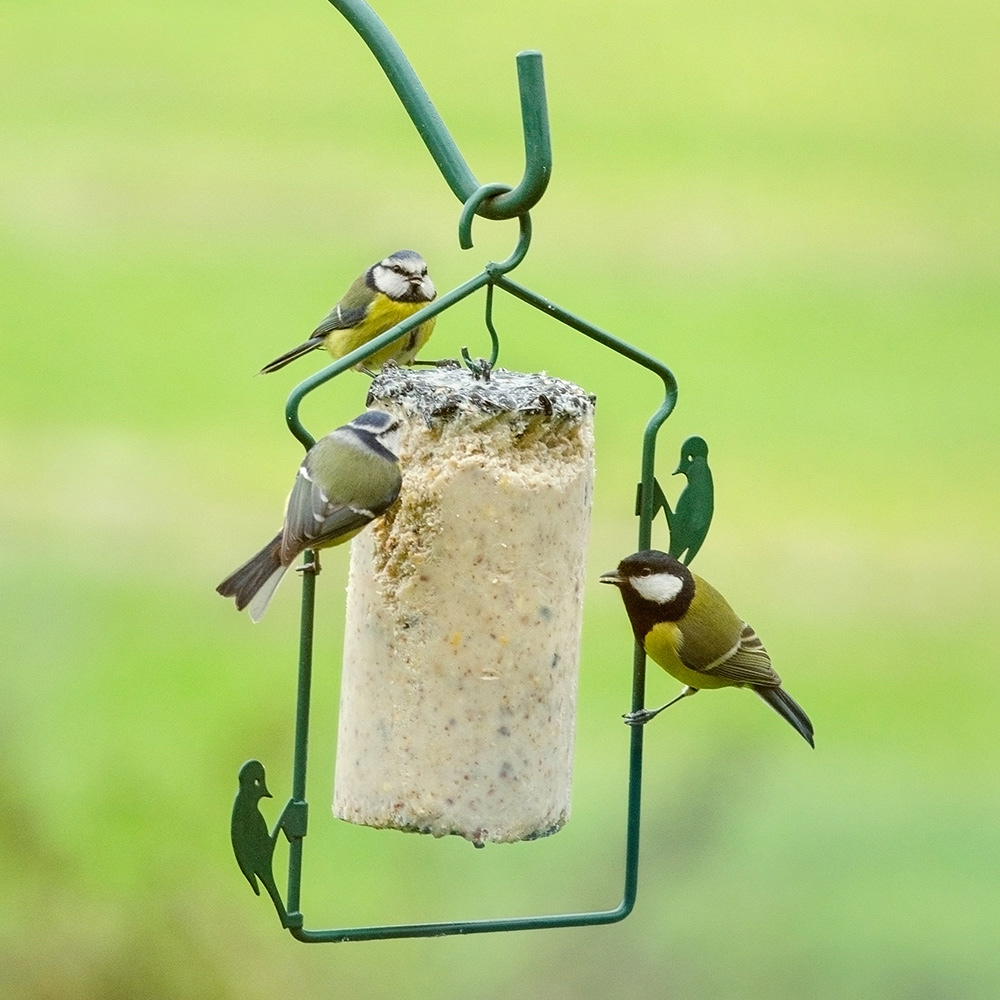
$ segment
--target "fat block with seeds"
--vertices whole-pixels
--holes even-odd
[[[585,560],[594,472],[593,443],[594,398],[573,384],[544,375],[495,370],[486,381],[459,367],[416,371],[388,366],[372,384],[368,403],[402,418],[399,453],[404,479],[399,501],[381,520],[352,540],[333,808],[339,818],[375,827],[463,837],[478,845],[534,839],[558,831],[569,817]]]

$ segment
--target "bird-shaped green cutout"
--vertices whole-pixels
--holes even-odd
[[[712,476],[707,460],[708,446],[702,437],[692,436],[683,443],[680,454],[680,461],[674,475],[685,474],[687,483],[678,500],[672,516],[668,518],[670,530],[670,541],[669,554],[680,560],[686,565],[694,558],[704,541],[712,519],[714,504],[714,490]]]
[[[707,462],[708,446],[702,437],[692,436],[685,441],[681,449],[679,464],[673,475],[684,473],[688,481],[678,500],[676,510],[672,510],[657,479],[653,478],[653,519],[661,508],[667,521],[670,538],[669,553],[687,565],[692,560],[704,541],[711,523],[714,505],[714,492],[711,472]],[[638,494],[635,514],[639,514]],[[681,559],[686,550],[686,556]]]
[[[251,758],[242,766],[239,773],[239,786],[233,807],[231,823],[231,836],[234,852],[240,868],[256,894],[260,895],[257,879],[261,882],[274,903],[283,926],[288,926],[288,915],[275,884],[272,869],[272,859],[279,825],[272,834],[268,832],[265,820],[258,807],[261,797],[272,797],[266,786],[264,765],[259,761]]]

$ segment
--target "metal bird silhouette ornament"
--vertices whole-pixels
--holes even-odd
[[[712,476],[707,460],[708,446],[702,437],[691,436],[682,445],[678,467],[673,474],[683,474],[687,479],[687,484],[679,497],[672,517],[669,521],[670,533],[669,554],[680,560],[686,565],[694,558],[705,539],[712,519],[714,504],[714,490]]]
[[[259,809],[260,798],[272,797],[266,786],[264,765],[259,761],[252,758],[244,764],[239,773],[239,786],[233,807],[231,823],[231,839],[238,865],[256,894],[260,895],[258,877],[275,906],[283,926],[288,926],[288,915],[275,883],[272,870],[272,859],[278,831],[281,827],[280,820],[273,833],[269,833],[265,820]]]
[[[714,490],[712,476],[707,460],[708,446],[702,437],[692,436],[685,440],[681,448],[679,465],[672,475],[685,474],[687,483],[678,499],[676,509],[671,508],[657,479],[653,479],[654,515],[662,508],[667,521],[670,538],[669,553],[686,565],[694,558],[705,540],[712,520],[714,505]]]

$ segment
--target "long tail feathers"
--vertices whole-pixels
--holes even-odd
[[[287,567],[281,565],[280,554],[282,536],[280,532],[271,542],[219,584],[216,589],[223,597],[234,597],[237,609],[241,610],[248,606],[251,619],[256,623],[262,617],[271,598]]]
[[[752,685],[752,689],[773,709],[781,716],[808,742],[811,747],[815,747],[813,726],[809,718],[801,707],[781,687],[769,687]]]
[[[309,352],[322,346],[325,337],[313,337],[270,362],[262,368],[258,374],[271,373],[278,370],[299,357]]]

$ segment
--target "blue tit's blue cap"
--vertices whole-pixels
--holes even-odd
[[[386,430],[396,421],[395,417],[384,411],[377,409],[369,409],[352,420],[350,426],[377,434]]]

